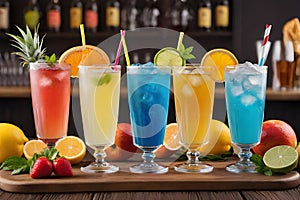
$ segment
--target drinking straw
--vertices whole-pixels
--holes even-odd
[[[82,24],[80,24],[80,30],[82,42],[82,45],[85,46],[86,45],[85,34],[84,29],[84,25]]]
[[[264,56],[265,56],[266,43],[268,42],[270,33],[272,26],[273,25],[267,24],[266,24],[264,36],[263,42],[262,44],[261,57],[259,61],[259,66],[262,66],[263,65],[265,60]]]
[[[125,30],[121,30],[121,40],[122,42],[125,55],[126,62],[127,66],[130,66],[130,61],[128,53],[127,44],[126,46],[125,36],[126,32]]]
[[[180,32],[180,33],[177,46],[177,49],[179,52],[180,48],[180,44],[182,44],[183,36],[184,36],[184,32]]]
[[[120,55],[122,47],[122,34],[123,34],[122,30],[120,30],[121,36],[121,37],[118,48],[115,60],[114,66],[118,65],[120,57]]]

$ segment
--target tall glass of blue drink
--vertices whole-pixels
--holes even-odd
[[[226,167],[226,170],[237,173],[244,172],[255,172],[256,165],[250,161],[252,155],[250,148],[254,146],[260,142],[260,138],[264,116],[264,112],[266,92],[267,72],[267,66],[259,66],[246,62],[245,64],[241,64],[234,66],[225,67],[225,91],[227,112],[232,142],[236,144],[241,149],[239,155],[240,161]]]
[[[162,166],[153,161],[155,157],[153,151],[163,144],[165,130],[167,121],[170,91],[170,85],[171,67],[159,67],[147,65],[142,65],[140,66],[127,66],[127,73],[128,97],[131,123],[134,140],[134,144],[144,151],[142,157],[145,161],[143,163],[130,167],[130,171],[134,173],[165,173],[168,171],[168,167]]]

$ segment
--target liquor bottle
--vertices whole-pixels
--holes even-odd
[[[98,24],[98,6],[96,1],[94,0],[87,0],[86,4],[85,5],[85,23],[85,27],[88,32],[97,32]]]
[[[49,4],[48,3],[47,12],[47,26],[48,30],[54,32],[58,32],[60,31],[61,23],[61,8],[59,0],[51,0]]]
[[[126,29],[133,30],[139,27],[139,11],[137,7],[136,6],[136,0],[127,1],[127,4],[122,8],[121,15],[121,25],[122,29]]]
[[[0,31],[8,31],[9,27],[9,17],[10,5],[8,1],[9,0],[3,0],[1,1],[0,2]]]
[[[70,29],[74,31],[78,31],[79,29],[80,24],[82,24],[82,13],[83,5],[81,1],[82,0],[73,0],[71,4],[70,11]]]
[[[158,27],[160,24],[160,11],[157,5],[156,4],[157,0],[146,0],[147,5],[144,8],[142,12],[142,16],[141,18],[142,22],[142,26],[147,27]]]
[[[215,25],[217,30],[227,30],[229,27],[229,4],[228,0],[219,0],[216,6],[215,11]]]
[[[37,3],[37,0],[30,0],[28,5],[25,11],[24,16],[24,21],[27,26],[31,29],[34,30],[39,23],[40,21],[40,11],[39,7]]]
[[[194,20],[194,15],[192,10],[188,5],[188,1],[186,0],[177,0],[174,5],[168,13],[171,24],[172,29],[180,31],[185,31],[189,29],[192,24],[193,18]]]
[[[120,4],[119,0],[108,0],[106,4],[106,17],[105,22],[106,20],[106,29],[110,31],[118,31],[120,27]]]
[[[199,2],[198,11],[198,28],[201,30],[206,31],[210,31],[212,27],[212,8],[211,1],[209,0],[202,0]]]

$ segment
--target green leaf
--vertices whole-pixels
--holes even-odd
[[[179,52],[184,52],[185,50],[185,48],[183,44],[184,43],[180,43],[179,48]]]
[[[188,59],[192,59],[196,57],[192,54],[190,53],[193,51],[193,47],[192,46],[185,49],[184,45],[182,44],[180,44],[179,47],[179,51],[182,58],[186,60]]]
[[[100,78],[97,84],[97,86],[100,86],[104,84],[108,84],[111,80],[111,75],[110,74],[106,74]]]
[[[263,161],[262,157],[256,154],[253,154],[251,158],[251,161],[257,165],[258,166],[265,166],[264,162]]]

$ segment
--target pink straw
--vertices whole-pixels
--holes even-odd
[[[266,24],[265,33],[264,32],[264,37],[262,45],[261,57],[259,62],[259,66],[261,66],[264,64],[265,58],[264,59],[266,44],[268,42],[270,33],[272,26],[273,25]]]
[[[114,66],[118,65],[120,57],[120,55],[122,48],[122,37],[126,36],[125,35],[125,31],[121,30],[120,29],[121,35],[121,40],[120,40],[118,48],[116,57],[115,61]]]

